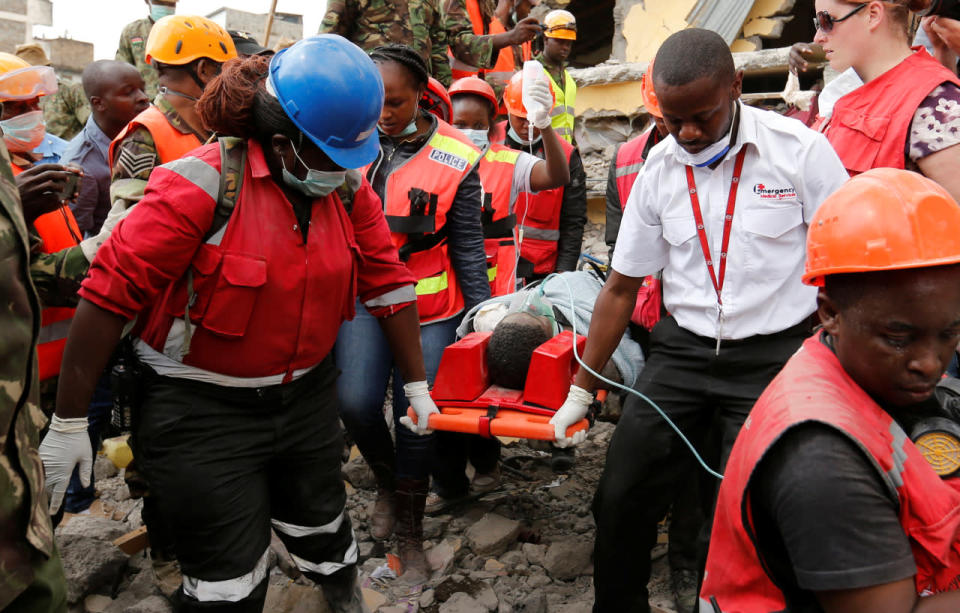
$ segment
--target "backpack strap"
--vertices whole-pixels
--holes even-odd
[[[204,243],[215,245],[219,245],[223,238],[228,223],[235,208],[241,192],[246,161],[246,140],[236,137],[220,137],[218,141],[220,150],[221,168],[218,195],[212,223],[204,238]],[[189,315],[189,308],[197,296],[194,290],[192,268],[187,269],[187,301],[184,311],[185,328],[182,349],[182,357],[189,353],[192,337],[192,326]]]

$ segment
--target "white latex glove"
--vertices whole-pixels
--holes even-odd
[[[134,206],[127,208],[125,200],[119,199],[115,201],[98,234],[83,240],[80,244],[81,249],[89,262],[92,262],[99,248],[110,236],[115,226],[133,210]]]
[[[556,412],[549,422],[555,426],[555,445],[561,448],[580,444],[586,439],[587,431],[583,430],[577,432],[571,437],[566,436],[567,429],[581,420],[585,417],[593,400],[593,394],[575,385],[571,385],[568,395],[562,406]]]
[[[413,421],[409,416],[405,415],[400,418],[400,423],[418,435],[425,435],[433,432],[428,426],[430,414],[440,413],[429,392],[427,381],[418,381],[404,384],[404,393],[410,405],[417,417],[417,422]]]
[[[88,421],[86,417],[66,419],[62,419],[54,415],[48,432],[38,449],[45,471],[47,492],[50,497],[49,513],[53,515],[58,511],[61,505],[74,468],[79,464],[79,473],[81,484],[87,488],[91,483],[93,463],[93,455],[88,433]]]
[[[544,79],[538,79],[529,85],[528,92],[533,100],[539,103],[533,111],[528,111],[528,121],[535,127],[539,129],[543,129],[550,126],[551,122],[551,118],[550,113],[553,106],[553,99],[549,85]]]

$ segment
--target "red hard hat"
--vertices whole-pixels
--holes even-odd
[[[449,91],[451,97],[461,94],[473,94],[481,97],[490,102],[493,106],[494,110],[498,109],[499,104],[494,90],[490,84],[478,77],[471,76],[460,79],[453,83]]]
[[[449,94],[444,86],[439,81],[432,77],[429,77],[428,86],[420,100],[419,107],[433,114],[444,121],[449,123],[452,118],[452,106]]]

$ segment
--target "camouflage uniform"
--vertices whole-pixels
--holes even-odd
[[[158,94],[158,75],[156,69],[151,65],[146,63],[145,54],[145,45],[153,24],[152,20],[148,17],[127,25],[122,32],[119,45],[115,59],[131,64],[139,71],[145,82],[145,92],[150,99]]]
[[[331,33],[341,35],[367,51],[381,45],[396,43],[408,45],[421,55],[426,62],[432,76],[448,87],[453,83],[447,53],[447,38],[439,5],[442,0],[329,0],[327,11],[320,28],[321,33]]]
[[[443,6],[443,22],[452,55],[466,64],[480,68],[492,68],[496,62],[497,56],[494,52],[492,38],[488,35],[478,36],[473,33],[473,27],[467,9],[465,0],[441,0],[445,2]],[[480,9],[487,21],[491,20],[495,12],[497,4],[496,0],[479,0]]]
[[[0,144],[0,293],[4,298],[0,311],[0,528],[0,610],[66,612],[66,584],[54,540],[44,488],[43,467],[37,451],[40,429],[47,423],[38,406],[38,392],[36,346],[40,325],[40,301],[50,306],[75,306],[76,292],[87,270],[87,260],[78,246],[53,254],[43,254],[38,251],[39,238],[27,232],[6,149]]]
[[[118,198],[127,201],[127,208],[134,205],[142,198],[146,184],[153,169],[160,164],[156,146],[149,130],[142,126],[127,134],[114,150],[114,159],[110,160],[111,172],[110,201],[114,204]],[[196,133],[179,114],[163,95],[157,95],[153,103],[180,132],[196,136],[202,145],[210,135]]]
[[[65,80],[58,80],[58,92],[52,96],[41,97],[40,104],[44,116],[46,131],[66,140],[70,140],[82,130],[91,112],[89,103],[80,84]]]

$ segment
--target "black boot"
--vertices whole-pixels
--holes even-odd
[[[397,481],[396,500],[396,518],[397,522],[395,530],[403,573],[401,579],[410,584],[425,582],[429,577],[430,571],[423,548],[423,528],[422,523],[429,482],[428,480],[402,479]]]

